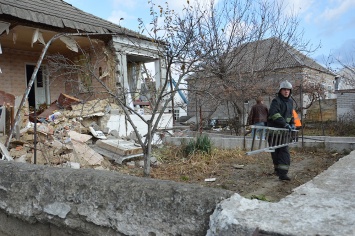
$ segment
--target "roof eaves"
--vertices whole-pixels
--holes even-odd
[[[6,15],[32,23],[42,24],[63,29],[67,28],[71,31],[104,34],[124,34],[128,36],[150,41],[151,39],[130,29],[124,28],[109,21],[103,19],[74,7],[62,0],[31,0],[33,1],[25,0],[20,1],[10,0],[0,0],[0,14]],[[49,8],[45,9],[48,3]]]

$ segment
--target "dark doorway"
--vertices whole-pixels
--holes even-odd
[[[36,83],[34,83],[30,91],[28,98],[28,102],[30,107],[35,108],[36,106],[36,89],[39,88],[43,88],[43,76],[42,69],[40,68],[37,73],[36,78]],[[35,65],[26,65],[26,71],[27,85],[31,78],[35,68]]]

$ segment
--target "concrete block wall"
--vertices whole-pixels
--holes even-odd
[[[318,147],[326,150],[331,152],[335,151],[341,153],[350,151],[355,150],[355,137],[339,137],[317,136],[309,137],[311,136],[305,136],[303,143],[300,136],[297,144],[292,145],[292,147],[310,147]],[[252,142],[250,136],[245,139],[239,136],[231,136],[214,134],[210,134],[209,137],[211,140],[213,146],[218,148],[225,149],[241,149],[250,150]],[[180,146],[182,142],[187,142],[191,139],[195,139],[193,136],[185,137],[174,137],[164,136],[163,143]],[[261,141],[261,148],[267,147],[267,143],[265,141]],[[259,139],[254,145],[259,145]]]
[[[306,121],[314,122],[325,121],[336,121],[337,119],[336,115],[337,113],[337,100],[335,99],[324,99],[326,100],[321,100],[321,105],[319,105],[318,101],[313,104],[307,111]],[[320,110],[320,106],[321,106],[321,111]]]
[[[136,235],[141,236],[189,235],[193,236],[206,235],[209,225],[209,218],[218,203],[235,193],[221,189],[205,188],[198,185],[185,184],[146,178],[140,178],[121,174],[114,172],[85,169],[78,170],[4,161],[0,161],[0,233],[13,236],[32,235],[40,236],[45,235]]]
[[[349,92],[343,91],[345,92],[338,93],[337,96],[337,116],[338,120],[344,116],[354,114],[355,112],[355,93],[353,92]]]

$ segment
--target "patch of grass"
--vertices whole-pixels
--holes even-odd
[[[271,200],[268,200],[266,196],[262,194],[260,195],[253,195],[249,198],[251,199],[255,199],[263,201],[265,201],[269,202]]]
[[[184,181],[188,181],[189,179],[189,177],[184,175],[182,177],[181,175],[181,180]]]
[[[209,154],[211,153],[212,146],[210,138],[207,135],[197,136],[196,140],[192,139],[184,146],[184,151],[185,157],[186,157],[197,152],[199,152]]]

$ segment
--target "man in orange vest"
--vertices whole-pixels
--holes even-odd
[[[301,121],[299,117],[297,112],[293,109],[292,114],[294,120],[295,128],[298,130],[300,130],[302,127]]]

